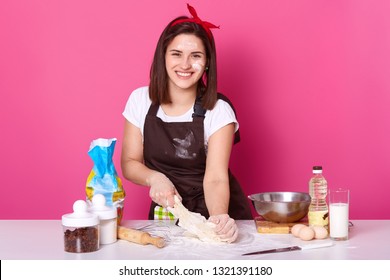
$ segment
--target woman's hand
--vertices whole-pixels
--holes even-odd
[[[224,241],[231,243],[235,241],[237,239],[238,235],[238,228],[236,224],[234,219],[230,218],[231,217],[227,214],[222,214],[218,215],[210,216],[209,221],[214,223],[216,226],[215,231],[220,238]]]
[[[181,198],[173,184],[163,173],[156,172],[147,180],[150,186],[150,190],[149,194],[152,200],[163,207],[173,207],[175,202],[174,201],[174,195],[177,195],[181,201]]]

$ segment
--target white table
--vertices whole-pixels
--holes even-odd
[[[113,244],[107,245],[102,245],[98,251],[90,253],[69,253],[64,251],[64,244],[61,220],[0,220],[0,259],[5,260],[125,260],[131,259],[136,260],[158,259],[173,260],[229,260],[251,260],[255,259],[274,260],[379,260],[390,260],[390,220],[358,220],[352,221],[354,225],[350,231],[350,238],[346,241],[337,241],[330,247],[299,251],[247,256],[241,256],[245,253],[265,249],[303,244],[304,242],[294,237],[290,234],[258,234],[253,220],[237,221],[240,232],[237,242],[230,244],[212,244],[203,242],[183,236],[183,230],[171,222],[146,221],[134,220],[121,222],[124,227],[139,228],[148,225],[144,230],[152,234],[164,237],[168,245],[160,249],[150,245],[140,245],[123,240],[119,240]],[[309,242],[325,242],[318,240]]]

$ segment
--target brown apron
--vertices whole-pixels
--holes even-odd
[[[203,123],[205,111],[201,106],[200,100],[197,100],[194,106],[193,122],[176,122],[166,123],[156,116],[160,105],[151,105],[147,114],[144,127],[144,159],[147,167],[165,174],[172,182],[181,196],[183,205],[190,211],[199,213],[208,218],[209,214],[205,203],[203,185],[203,181],[206,165],[206,156],[204,136],[204,125]],[[253,219],[247,198],[243,192],[238,182],[229,169],[230,191],[230,197],[228,215],[234,219]],[[154,219],[154,209],[157,204],[152,202],[149,214],[149,219]],[[219,94],[218,98],[228,101],[225,96]]]

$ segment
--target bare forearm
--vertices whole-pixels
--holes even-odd
[[[123,174],[126,179],[134,183],[150,187],[149,194],[150,198],[156,203],[164,207],[174,206],[174,198],[175,194],[181,201],[181,197],[180,195],[171,181],[163,173],[150,169],[140,162],[136,160],[129,160],[125,161],[122,161]]]
[[[226,214],[228,213],[230,194],[228,168],[229,161],[232,143],[232,136],[234,132],[234,124],[232,123],[220,129],[211,136],[209,140],[205,175],[203,183],[205,195],[206,205],[211,216],[214,215]]]
[[[210,215],[210,216],[222,214],[227,214],[228,212],[230,195],[229,186],[229,181],[219,180],[217,181],[204,182],[205,202]]]
[[[130,181],[136,184],[146,186],[150,186],[149,178],[153,175],[152,174],[156,172],[157,171],[152,170],[147,167],[142,163],[136,160],[133,160],[129,159],[127,160],[122,160],[121,167],[122,165],[122,173],[124,177],[125,178]]]

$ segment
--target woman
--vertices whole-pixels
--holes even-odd
[[[157,45],[151,69],[149,87],[143,87],[134,91],[130,96],[123,114],[126,118],[121,161],[123,176],[134,183],[150,187],[150,195],[152,202],[148,219],[159,218],[170,213],[164,208],[174,206],[174,196],[179,197],[185,207],[190,211],[200,213],[216,225],[216,233],[222,238],[233,242],[237,237],[238,232],[235,219],[252,219],[248,202],[237,181],[230,172],[228,167],[234,133],[237,141],[238,124],[233,108],[228,100],[222,95],[217,93],[217,71],[215,45],[210,28],[219,28],[212,24],[201,20],[194,9],[188,5],[192,18],[180,17],[170,22],[161,35]]]

